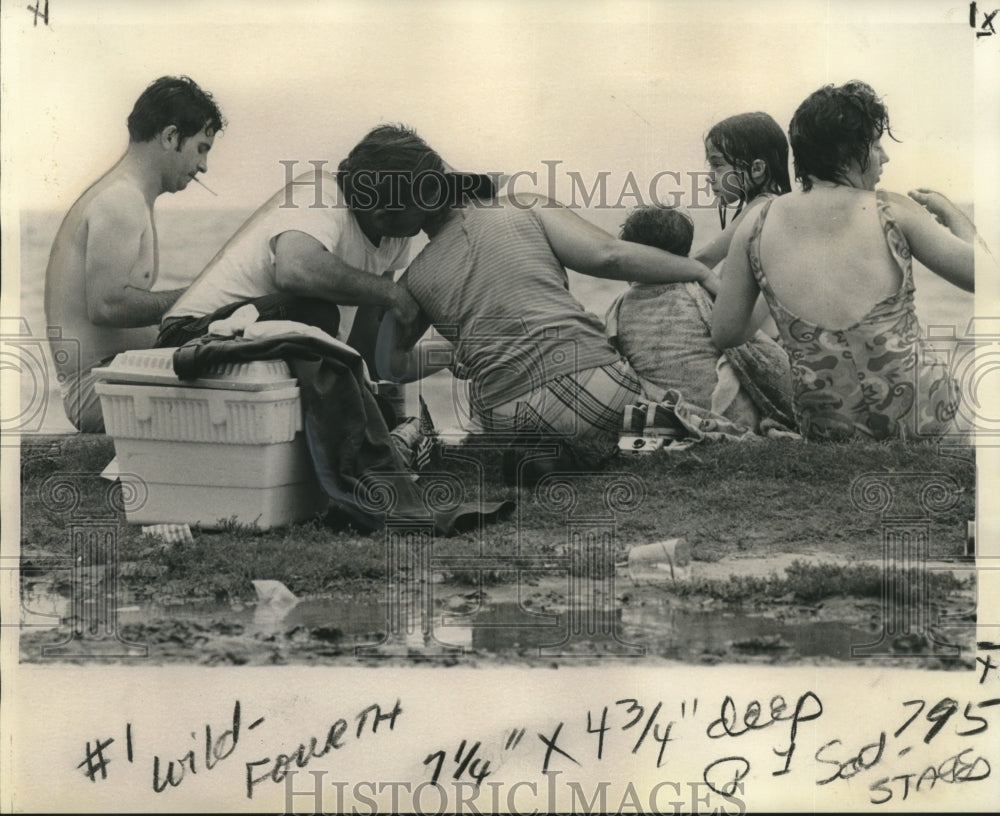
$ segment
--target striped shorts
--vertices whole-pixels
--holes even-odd
[[[60,384],[64,408],[67,418],[76,429],[83,433],[105,433],[105,429],[100,399],[95,390],[95,384],[101,380],[88,369],[68,378]],[[102,366],[113,360],[113,356],[101,361],[94,366]]]
[[[487,433],[523,435],[537,435],[547,442],[556,442],[566,447],[582,466],[595,466],[607,461],[617,450],[624,409],[642,397],[640,381],[625,361],[618,362],[558,377],[522,397],[481,412],[478,417]]]

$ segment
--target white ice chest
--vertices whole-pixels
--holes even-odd
[[[106,368],[93,370],[103,381],[96,383],[107,433],[112,436],[126,497],[126,518],[131,524],[186,523],[212,529],[232,521],[265,529],[311,518],[325,509],[328,500],[317,480],[303,435],[299,391],[286,363],[280,360],[231,363],[214,367],[201,378],[181,383],[172,370],[173,348],[128,351],[118,355]]]

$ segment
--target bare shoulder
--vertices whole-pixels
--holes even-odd
[[[758,199],[751,203],[741,214],[739,221],[733,224],[732,240],[730,246],[737,243],[742,244],[748,243],[750,235],[762,213],[762,208],[765,201]],[[772,200],[772,206],[775,206],[781,202],[780,198]]]
[[[735,226],[747,220],[751,220],[752,216],[756,213],[769,201],[773,203],[778,200],[779,196],[770,196],[760,195],[748,202],[738,216],[732,220]]]
[[[925,216],[926,212],[922,206],[911,198],[909,196],[890,191],[882,191],[885,199],[893,211],[894,214],[906,217]]]
[[[780,213],[797,210],[803,208],[809,200],[810,194],[799,190],[794,191],[768,199],[761,197],[754,200],[753,204],[759,204],[762,208],[770,199],[770,212],[775,213]]]
[[[88,224],[94,226],[98,225],[116,230],[143,231],[150,223],[150,213],[141,191],[137,187],[122,180],[108,179],[91,190],[82,215]]]
[[[911,240],[916,231],[925,232],[928,226],[938,226],[933,217],[922,205],[908,196],[898,193],[885,191],[884,195],[894,219]]]

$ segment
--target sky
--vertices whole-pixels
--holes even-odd
[[[615,200],[631,172],[645,191],[657,171],[681,172],[681,191],[693,198],[688,173],[705,170],[702,136],[715,121],[738,112],[763,109],[785,127],[800,101],[819,86],[859,78],[871,83],[886,101],[900,145],[891,142],[882,185],[901,192],[920,185],[940,189],[957,201],[972,201],[982,135],[976,141],[976,52],[1000,47],[973,35],[967,5],[955,2],[694,2],[665,0],[641,2],[351,2],[151,2],[144,0],[49,0],[49,22],[36,25],[25,0],[3,0],[4,203],[24,209],[67,209],[83,189],[114,162],[126,148],[125,118],[146,84],[160,75],[186,73],[215,95],[229,123],[213,148],[205,181],[218,196],[193,185],[178,195],[161,197],[158,208],[256,207],[285,182],[282,161],[328,161],[331,169],[369,128],[381,122],[402,122],[412,126],[455,167],[486,172],[536,172],[539,186],[520,175],[517,189],[544,189],[566,199],[573,171],[589,184],[603,171]],[[555,167],[556,190],[549,186],[549,167]]]

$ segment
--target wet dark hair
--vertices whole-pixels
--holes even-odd
[[[166,127],[173,125],[177,127],[182,142],[206,128],[209,136],[223,129],[225,122],[218,106],[210,94],[199,87],[193,80],[186,76],[164,76],[153,81],[138,98],[127,120],[130,141],[134,143],[148,142]]]
[[[693,241],[694,227],[692,221],[682,210],[662,204],[637,206],[628,216],[620,231],[620,239],[662,249],[676,255],[685,256],[689,254]]]
[[[763,112],[750,112],[731,116],[715,124],[705,136],[706,143],[710,142],[735,169],[746,172],[746,181],[752,184],[750,169],[754,160],[761,159],[765,165],[765,175],[763,181],[749,189],[740,190],[741,205],[748,203],[758,195],[765,192],[780,195],[791,191],[788,169],[788,142],[782,129],[771,116]]]
[[[799,106],[790,122],[789,131],[796,179],[802,182],[803,190],[811,190],[810,176],[827,181],[842,182],[844,173],[853,161],[857,161],[863,173],[868,169],[871,145],[885,133],[898,142],[890,129],[888,111],[873,89],[864,82],[855,80],[838,87],[827,85],[811,94]]]
[[[337,182],[350,209],[363,210],[381,209],[400,210],[415,204],[432,211],[443,208],[449,200],[444,161],[414,130],[402,125],[387,124],[374,127],[338,165]]]

